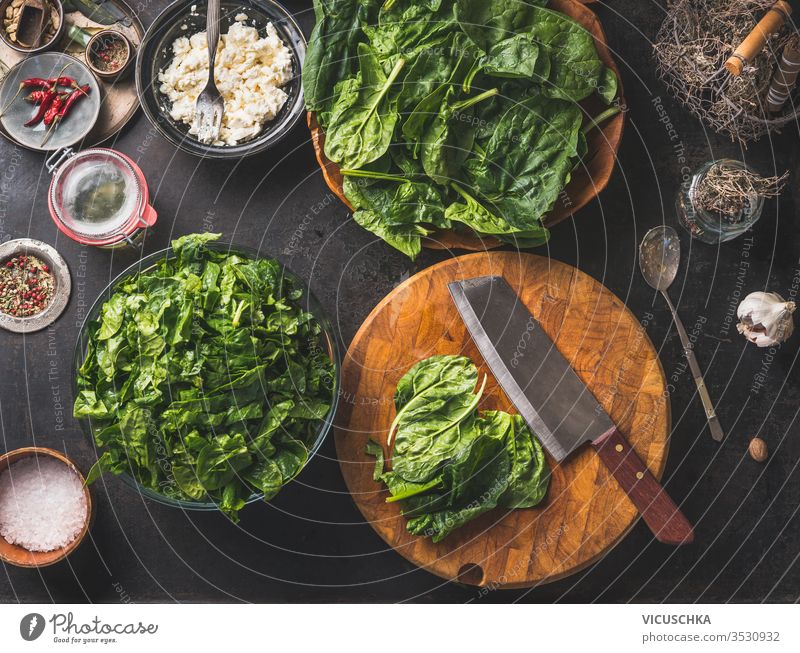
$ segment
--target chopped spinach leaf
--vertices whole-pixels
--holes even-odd
[[[101,310],[98,321],[89,322],[87,354],[78,372],[74,416],[88,419],[97,445],[106,449],[86,478],[91,483],[105,472],[129,474],[144,487],[171,498],[186,501],[212,501],[233,520],[251,495],[261,493],[269,500],[303,468],[321,420],[328,415],[336,389],[333,363],[319,345],[321,326],[300,304],[304,289],[295,286],[276,260],[250,259],[210,245],[219,234],[196,234],[173,240],[173,256],[118,283]]]

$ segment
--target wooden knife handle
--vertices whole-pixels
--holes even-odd
[[[658,541],[667,544],[678,545],[691,543],[694,538],[693,527],[667,494],[626,439],[614,427],[592,443],[600,458],[629,497]]]

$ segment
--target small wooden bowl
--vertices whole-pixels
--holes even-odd
[[[617,66],[606,44],[606,38],[599,18],[583,4],[589,0],[551,0],[548,8],[565,14],[580,24],[593,36],[600,60],[617,75],[619,86],[616,101],[624,110],[587,133],[588,153],[573,172],[570,180],[551,211],[543,219],[543,225],[550,227],[570,217],[597,196],[607,185],[615,166],[617,153],[622,136],[625,117],[624,111],[625,103],[621,77]],[[502,242],[492,237],[482,237],[469,231],[436,230],[430,237],[423,240],[423,246],[432,249],[460,249],[478,251],[499,247]],[[325,135],[313,113],[308,113],[308,123],[316,156],[327,185],[348,208],[352,208],[344,195],[343,180],[339,166],[324,155]],[[589,116],[598,115],[605,107],[594,93],[579,104]]]
[[[20,567],[30,568],[50,566],[63,560],[78,548],[86,535],[93,520],[94,508],[91,494],[88,486],[84,485],[84,491],[87,503],[87,517],[83,528],[76,538],[65,547],[45,552],[33,552],[17,545],[11,544],[0,535],[0,560],[6,563]],[[34,456],[52,457],[67,465],[76,473],[83,483],[85,478],[72,461],[63,454],[52,449],[40,447],[26,447],[11,451],[0,457],[0,473],[4,472],[12,464],[24,458]]]
[[[86,46],[85,53],[85,59],[88,66],[97,77],[107,81],[121,79],[125,77],[130,71],[135,58],[134,47],[128,38],[122,32],[112,29],[105,29],[93,35]],[[98,67],[96,59],[98,55],[96,52],[103,42],[108,40],[115,40],[120,42],[125,46],[127,54],[127,58],[121,67],[113,71],[107,71]]]

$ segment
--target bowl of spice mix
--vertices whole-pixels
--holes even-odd
[[[28,447],[9,452],[0,457],[0,561],[21,567],[44,567],[60,562],[77,549],[89,530],[93,514],[92,498],[83,476],[71,460],[58,451],[41,447]]]
[[[134,47],[125,35],[118,31],[110,29],[105,29],[93,35],[86,47],[86,60],[89,67],[100,79],[109,80],[120,79],[129,72],[134,58]]]
[[[67,304],[71,289],[71,282],[68,268],[64,260],[57,251],[45,243],[31,239],[17,239],[0,244],[0,327],[12,332],[27,333],[43,329],[50,325],[61,315]]]

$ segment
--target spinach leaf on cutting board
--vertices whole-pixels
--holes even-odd
[[[480,415],[477,408],[487,379],[479,385],[477,367],[466,356],[432,356],[416,364],[399,380],[395,395],[396,417],[389,429],[388,448],[391,453],[391,469],[386,471],[384,448],[370,439],[365,451],[376,458],[373,479],[385,484],[390,493],[387,502],[398,502],[404,515],[408,517],[407,530],[413,534],[428,536],[436,543],[467,522],[495,508],[530,508],[544,500],[549,483],[549,469],[541,447],[521,418],[501,411],[487,411]]]

